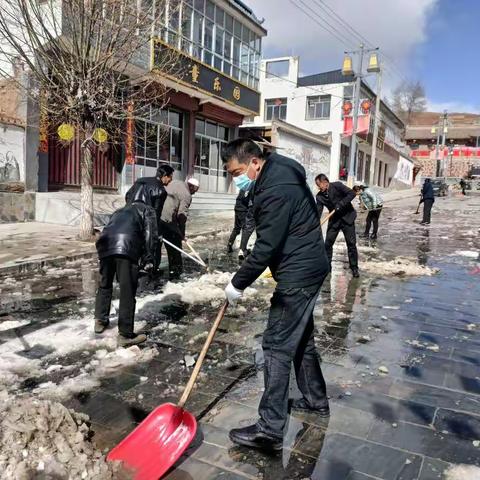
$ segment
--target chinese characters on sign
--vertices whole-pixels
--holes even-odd
[[[193,65],[190,72],[191,74],[191,81],[194,83],[199,83],[200,70],[198,66],[199,65]]]
[[[233,91],[233,98],[238,101],[241,97],[241,92],[239,87],[237,86],[236,86]]]
[[[219,76],[214,79],[214,82],[213,87],[214,91],[221,92],[222,89]]]

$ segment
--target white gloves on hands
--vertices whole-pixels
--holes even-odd
[[[225,294],[229,304],[233,306],[235,306],[237,302],[243,295],[243,290],[239,290],[233,286],[231,282],[230,282],[225,289]]]

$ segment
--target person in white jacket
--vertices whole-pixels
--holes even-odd
[[[188,217],[188,211],[192,201],[192,196],[199,190],[199,181],[194,178],[190,178],[185,181],[178,180],[174,180],[166,187],[167,195],[161,217],[161,232],[164,238],[178,247],[182,249],[182,241],[184,241],[186,236],[186,225]],[[183,262],[181,253],[169,245],[165,244],[167,252],[169,264],[169,278],[172,280],[177,279],[183,272]]]
[[[353,189],[357,195],[359,195],[361,201],[368,211],[366,222],[365,231],[363,235],[366,238],[377,239],[379,219],[383,206],[383,199],[379,194],[370,188],[364,185],[356,185]],[[373,228],[371,236],[370,234],[370,229],[373,222]]]

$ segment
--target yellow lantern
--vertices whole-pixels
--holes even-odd
[[[75,130],[73,126],[69,124],[65,123],[63,123],[58,127],[57,132],[58,135],[61,141],[70,142],[74,139],[75,134]]]
[[[353,65],[351,56],[347,55],[344,58],[342,68],[342,73],[344,76],[348,76],[353,75]]]
[[[102,128],[98,128],[94,130],[93,138],[94,140],[99,143],[105,143],[108,139],[108,134],[106,130]]]
[[[372,73],[376,73],[380,72],[380,68],[379,61],[377,53],[373,52],[375,53],[371,53],[369,60],[369,64],[367,70],[368,72]]]

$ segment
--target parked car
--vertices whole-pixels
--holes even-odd
[[[436,196],[446,196],[448,193],[448,185],[443,178],[435,178],[433,179],[432,180],[432,184],[435,197]]]

